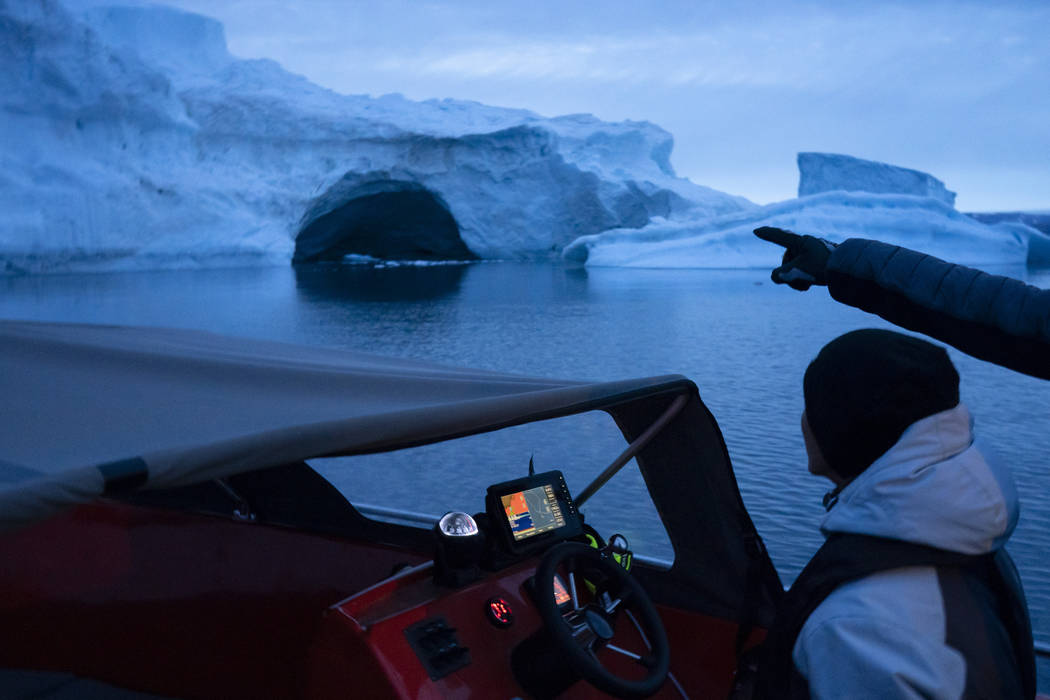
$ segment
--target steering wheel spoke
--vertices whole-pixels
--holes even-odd
[[[580,610],[570,610],[563,615],[563,619],[570,629],[575,638],[584,630],[590,630]]]
[[[597,638],[590,630],[585,628],[585,630],[582,630],[575,638],[580,647],[584,649],[593,656],[597,645]]]
[[[604,648],[608,649],[608,650],[627,657],[635,661],[644,666],[648,666],[645,657],[639,654],[613,644],[607,644]]]
[[[569,591],[572,604],[574,610],[580,610],[581,608],[578,595],[574,571],[570,570],[568,574],[569,586]]]

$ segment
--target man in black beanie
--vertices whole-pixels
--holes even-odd
[[[1019,579],[1003,546],[1018,522],[1018,497],[1008,470],[974,442],[970,413],[959,400],[959,377],[945,350],[921,339],[886,330],[865,329],[848,333],[826,344],[805,372],[802,428],[812,473],[829,478],[836,486],[825,500],[828,512],[820,525],[826,541],[785,596],[766,642],[758,689],[762,697],[873,698],[1031,698],[1035,687],[1031,629]]]
[[[959,376],[945,350],[921,339],[886,330],[864,329],[845,334],[826,345],[808,367],[803,382],[805,402],[803,433],[812,437],[807,443],[808,455],[821,457],[834,471],[827,475],[837,483],[851,480],[890,448],[910,425],[923,418],[955,407],[959,402]]]

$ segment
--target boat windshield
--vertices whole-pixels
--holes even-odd
[[[455,509],[475,514],[485,509],[484,498],[488,485],[527,476],[531,458],[536,472],[562,470],[571,493],[577,497],[627,447],[623,436],[608,413],[593,411],[399,451],[350,457],[312,459],[307,462],[368,516],[429,528],[442,513]],[[667,532],[651,500],[636,461],[632,459],[581,507],[587,523],[607,537],[615,532],[625,535],[636,553],[670,563],[675,557]]]

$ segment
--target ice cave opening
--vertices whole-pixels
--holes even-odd
[[[339,196],[340,204],[321,215],[307,220],[296,239],[293,263],[340,261],[348,254],[364,255],[391,260],[470,260],[476,258],[460,237],[458,225],[445,203],[433,193],[414,183],[374,182]]]

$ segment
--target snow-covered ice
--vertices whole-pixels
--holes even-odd
[[[286,263],[295,255],[298,233],[309,228],[315,254],[333,233],[318,221],[358,198],[380,194],[362,209],[395,229],[412,217],[399,192],[425,193],[426,213],[445,209],[455,223],[449,230],[478,258],[548,257],[577,237],[609,229],[645,226],[653,217],[708,216],[754,209],[752,202],[677,178],[670,165],[672,135],[647,122],[606,123],[586,114],[547,119],[530,112],[451,100],[411,101],[395,94],[377,98],[337,94],[287,72],[270,60],[236,60],[227,50],[221,23],[202,16],[164,7],[97,7],[77,15],[53,0],[0,2],[0,207],[0,270],[34,271]],[[383,255],[383,251],[334,245],[333,260],[345,254]]]

